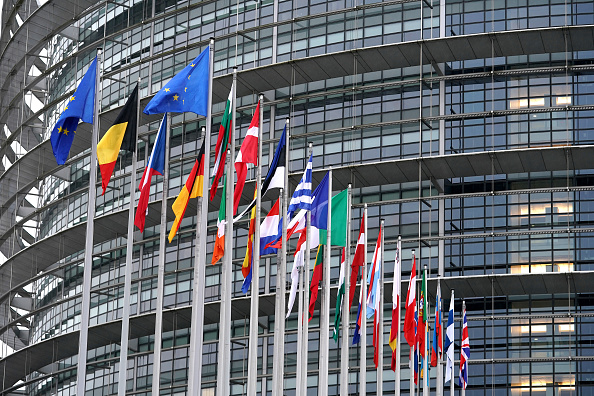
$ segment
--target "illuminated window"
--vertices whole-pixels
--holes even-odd
[[[570,105],[571,103],[571,97],[567,96],[561,96],[555,98],[555,104],[558,105]]]

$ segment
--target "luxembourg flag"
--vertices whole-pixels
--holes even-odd
[[[468,334],[467,321],[465,302],[463,302],[463,320],[462,339],[461,350],[460,363],[459,386],[465,389],[467,388],[468,374],[468,361],[470,353],[469,338]]]
[[[382,338],[380,330],[379,315],[381,295],[380,296],[381,268],[382,265],[381,246],[382,235],[380,229],[373,258],[373,264],[368,277],[370,287],[370,291],[367,298],[367,317],[369,318],[374,315],[373,337],[374,355],[374,360],[375,366],[377,369],[379,362],[379,348],[383,347]]]
[[[141,193],[136,212],[134,224],[143,232],[145,225],[145,219],[148,208],[148,203],[150,192],[150,188],[152,176],[155,174],[163,175],[165,167],[165,146],[167,123],[167,113],[165,113],[159,129],[151,155],[148,161],[139,185],[139,189]]]
[[[260,255],[273,254],[277,252],[277,249],[272,247],[267,247],[268,244],[276,240],[278,232],[280,220],[279,211],[279,200],[277,200],[261,224],[260,231]]]

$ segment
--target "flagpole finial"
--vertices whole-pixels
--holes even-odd
[[[259,100],[262,101],[263,101],[264,97],[264,96],[261,92],[259,95]]]
[[[210,39],[210,44],[213,45],[215,40],[215,38],[214,37],[210,37],[209,41]]]
[[[286,123],[288,126],[289,122],[289,117],[287,117],[286,119]]]
[[[350,188],[351,190],[352,186],[349,182],[348,187],[349,190]]]
[[[313,148],[313,142],[308,142],[308,146],[310,149]]]
[[[412,249],[412,256],[415,256],[415,249]]]

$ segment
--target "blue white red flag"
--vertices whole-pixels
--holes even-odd
[[[465,303],[463,303],[463,317],[462,340],[461,346],[460,367],[459,382],[459,386],[465,389],[467,388],[468,376],[468,361],[470,353],[469,337],[468,335],[467,320]]]
[[[454,363],[454,295],[452,290],[452,294],[450,302],[450,306],[448,315],[448,319],[446,331],[445,347],[447,359],[446,360],[446,364],[445,383],[449,382],[452,378],[453,369]]]

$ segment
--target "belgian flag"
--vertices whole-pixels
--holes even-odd
[[[118,156],[120,150],[126,150],[130,152],[134,152],[136,147],[137,131],[138,95],[138,84],[132,92],[121,112],[117,117],[114,124],[97,144],[97,154],[102,180],[103,195],[104,194],[113,172]]]
[[[204,167],[205,143],[205,139],[204,139],[197,159],[184,186],[176,199],[172,205],[172,209],[176,217],[168,237],[170,243],[177,232],[184,215],[190,198],[203,197],[203,191]]]

